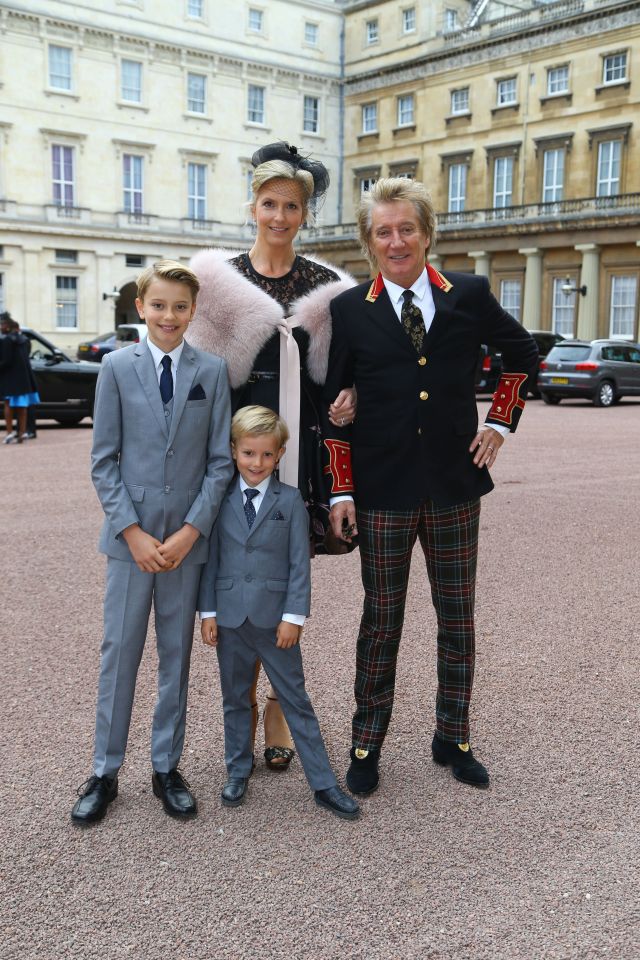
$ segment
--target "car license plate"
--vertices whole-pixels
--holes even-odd
[[[551,377],[551,383],[556,384],[568,384],[568,378],[558,377]]]
[[[88,352],[89,348],[85,345],[81,345],[79,348],[80,352]]]

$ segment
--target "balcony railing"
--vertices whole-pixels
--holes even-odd
[[[570,199],[546,203],[519,205],[497,208],[476,209],[462,212],[448,213],[439,213],[437,217],[439,230],[455,229],[461,226],[479,226],[500,221],[516,222],[533,221],[542,222],[579,219],[591,216],[607,215],[615,212],[640,214],[640,193],[613,196]]]

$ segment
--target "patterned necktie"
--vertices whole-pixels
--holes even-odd
[[[252,500],[258,495],[260,491],[254,488],[247,488],[243,491],[247,499],[246,500],[244,506],[244,510],[249,528],[250,530],[256,518],[256,511]]]
[[[422,350],[422,346],[425,335],[425,327],[423,315],[420,310],[412,301],[414,294],[412,290],[405,290],[402,295],[403,303],[401,311],[401,322],[414,347],[419,354]]]
[[[171,369],[172,361],[170,355],[166,355],[161,359],[162,371],[159,383],[161,396],[163,403],[166,404],[173,398],[173,379]]]

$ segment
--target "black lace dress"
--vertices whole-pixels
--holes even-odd
[[[311,380],[307,372],[306,360],[309,343],[308,333],[296,326],[292,331],[299,348],[301,365],[299,461],[299,474],[298,485],[310,515],[311,523],[311,540],[316,552],[324,552],[324,535],[328,525],[328,507],[325,501],[320,408],[322,388]],[[340,279],[336,273],[324,266],[300,256],[296,257],[290,272],[279,278],[266,277],[255,271],[247,254],[242,254],[228,261],[235,269],[281,305],[287,316],[293,303],[317,287]],[[242,406],[260,404],[279,411],[280,336],[276,332],[256,355],[249,381],[232,392],[232,407],[234,412]]]

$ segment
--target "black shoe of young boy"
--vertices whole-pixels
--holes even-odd
[[[246,794],[248,778],[230,778],[225,784],[221,792],[221,796],[222,804],[226,806],[237,806],[242,803]]]
[[[176,768],[166,773],[153,771],[152,780],[153,792],[162,802],[165,812],[172,817],[179,819],[186,819],[194,817],[197,812],[197,802],[191,791],[188,783]]]
[[[380,753],[379,749],[362,749],[352,747],[350,753],[351,763],[346,775],[346,782],[350,792],[361,795],[366,795],[375,791],[379,784],[378,768]]]
[[[80,826],[88,826],[101,820],[104,816],[110,803],[118,796],[118,780],[117,775],[110,777],[104,776],[100,777],[93,775],[79,787],[77,792],[79,798],[74,805],[71,814],[72,822]]]
[[[346,819],[353,820],[358,818],[360,811],[359,805],[350,797],[345,794],[337,785],[327,789],[315,791],[314,796],[316,804],[329,810],[337,816]]]

